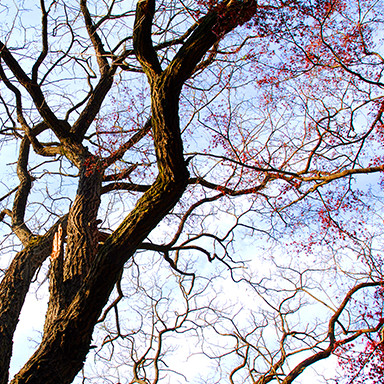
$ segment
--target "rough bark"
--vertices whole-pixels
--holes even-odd
[[[82,168],[76,197],[71,207],[68,218],[67,241],[66,255],[63,267],[63,284],[67,287],[63,293],[70,303],[75,293],[79,290],[82,283],[82,279],[86,276],[94,262],[98,247],[98,232],[96,220],[100,203],[102,171],[97,161],[91,156],[86,159]]]

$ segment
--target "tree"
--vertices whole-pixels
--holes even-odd
[[[40,345],[11,383],[71,383],[83,367],[97,324],[103,324],[104,340],[98,353],[108,347],[125,350],[132,374],[119,381],[144,383],[161,381],[166,370],[164,342],[168,334],[194,333],[201,344],[203,355],[220,363],[230,382],[291,383],[310,365],[331,356],[336,349],[368,334],[371,338],[380,330],[384,320],[380,308],[370,318],[354,312],[353,301],[364,298],[380,307],[380,302],[368,299],[382,283],[378,206],[380,201],[374,179],[369,192],[353,182],[361,175],[377,175],[382,171],[383,109],[382,57],[379,48],[382,2],[354,1],[190,1],[51,1],[40,0],[40,23],[35,23],[37,10],[24,1],[17,10],[12,2],[2,2],[1,11],[5,20],[0,47],[2,150],[8,158],[18,153],[2,197],[3,255],[13,251],[0,283],[0,383],[7,383],[14,335],[25,299],[34,282],[48,267],[49,299]],[[222,272],[205,276],[203,271],[212,265],[224,268],[238,285],[244,285],[265,302],[251,312],[220,303],[220,296],[207,296]],[[282,249],[264,260],[267,272],[249,273],[243,269],[245,259],[238,255],[241,235],[263,240],[264,253],[269,246]],[[301,320],[303,307],[317,303],[325,312],[323,319]],[[137,331],[123,331],[118,308],[123,308],[129,322],[139,313]],[[130,288],[132,298],[139,294],[143,306],[136,311],[134,304],[121,304]],[[208,341],[218,337],[231,340],[214,348]],[[327,291],[323,285],[332,273],[334,285]],[[336,285],[342,296],[331,300]],[[117,351],[108,358],[117,366]],[[312,255],[322,252],[312,268]],[[160,281],[143,278],[144,272]],[[271,325],[277,337],[271,342]],[[262,264],[261,255],[253,256]]]

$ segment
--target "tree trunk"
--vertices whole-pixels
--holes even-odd
[[[84,146],[81,151],[71,150],[68,129],[59,125],[47,108],[40,108],[42,115],[68,152],[66,156],[80,169],[80,179],[76,198],[69,212],[67,234],[67,246],[64,250],[62,235],[56,235],[57,247],[51,261],[50,284],[51,295],[41,344],[31,358],[10,383],[46,384],[70,384],[82,367],[90,346],[94,327],[126,262],[130,259],[142,242],[178,202],[186,187],[189,175],[183,156],[183,148],[179,124],[179,97],[183,84],[192,74],[196,66],[213,44],[220,40],[221,36],[245,21],[246,17],[240,21],[234,17],[235,12],[249,8],[249,18],[257,4],[250,0],[243,2],[224,2],[222,7],[217,7],[218,15],[215,9],[200,20],[199,25],[183,45],[167,68],[163,71],[151,42],[151,29],[155,8],[155,0],[141,0],[137,4],[133,41],[135,54],[147,76],[151,89],[152,120],[153,136],[157,159],[158,175],[154,183],[138,201],[135,207],[106,241],[98,249],[96,221],[100,198],[103,167],[96,158],[90,156]],[[86,129],[81,127],[72,127],[78,147]],[[39,102],[41,94],[31,95]],[[30,85],[28,81],[21,77],[26,87]],[[28,87],[31,93],[35,88]],[[113,83],[107,81],[108,87]],[[87,124],[92,122],[89,117]]]

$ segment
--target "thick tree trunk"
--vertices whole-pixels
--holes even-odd
[[[101,186],[103,170],[96,158],[92,156],[88,156],[84,161],[81,169],[78,190],[74,201],[69,211],[67,229],[67,245],[64,250],[64,233],[58,236],[55,246],[59,248],[56,255],[51,254],[50,287],[50,296],[44,330],[49,329],[51,323],[56,321],[60,314],[65,312],[75,296],[81,288],[86,277],[95,261],[95,257],[98,250],[98,242],[97,215],[100,204]],[[50,333],[44,332],[44,336]]]
[[[80,288],[84,279],[93,264],[98,248],[98,231],[96,221],[100,204],[101,186],[103,171],[96,159],[90,157],[86,160],[81,172],[77,194],[68,216],[67,241],[66,253],[63,268],[63,283],[66,288],[65,296],[68,302],[72,300],[74,296]]]

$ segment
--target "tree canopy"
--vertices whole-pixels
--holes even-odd
[[[0,5],[0,134],[1,146],[0,223],[1,237],[0,326],[0,383],[160,383],[175,382],[284,383],[298,382],[308,372],[322,383],[380,382],[384,370],[382,218],[382,174],[384,163],[383,0],[228,0],[186,1],[72,0],[4,1]],[[40,333],[32,335],[36,349],[17,372],[12,357],[26,347],[13,342],[24,323],[18,324],[27,300],[35,300],[36,308],[43,308]],[[340,367],[323,372],[325,358],[328,366]]]

